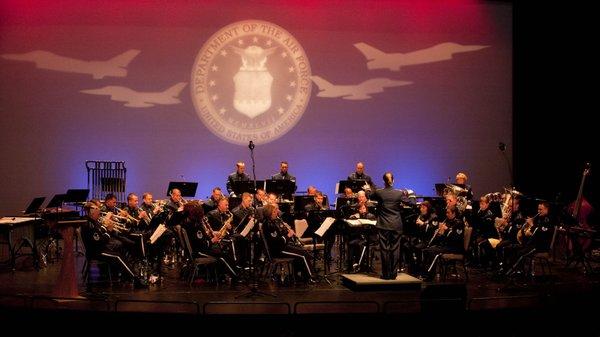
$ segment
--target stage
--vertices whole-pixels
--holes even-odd
[[[43,323],[72,322],[92,323],[103,319],[126,324],[126,329],[142,329],[167,328],[173,324],[192,324],[226,326],[215,330],[244,331],[250,329],[264,334],[264,323],[270,326],[267,335],[288,335],[292,333],[345,332],[352,334],[368,333],[370,324],[400,324],[409,327],[448,331],[445,327],[427,322],[452,323],[451,318],[457,315],[486,324],[508,319],[509,325],[498,326],[497,331],[511,331],[512,327],[537,317],[542,320],[590,314],[599,299],[599,275],[586,275],[578,268],[564,268],[561,261],[555,261],[552,275],[504,280],[496,279],[491,274],[478,269],[470,270],[468,283],[457,275],[450,275],[447,281],[423,282],[408,275],[399,275],[400,287],[372,288],[379,283],[385,284],[391,281],[378,282],[375,275],[352,274],[330,276],[331,285],[324,280],[310,285],[281,286],[272,281],[262,282],[256,292],[252,292],[243,281],[235,284],[225,283],[214,285],[200,279],[191,286],[179,278],[177,268],[164,269],[166,276],[160,284],[152,285],[146,289],[135,289],[127,282],[109,284],[95,280],[86,286],[79,275],[79,297],[71,299],[51,297],[53,284],[59,272],[60,263],[49,264],[46,268],[36,271],[20,264],[16,271],[4,271],[0,273],[0,301],[1,319],[8,323],[24,320]],[[345,286],[349,280],[360,283],[365,280],[368,287],[355,291]],[[576,325],[585,331],[598,331],[594,325]],[[77,271],[81,270],[84,259],[80,255],[77,259]],[[98,329],[109,329],[115,325],[102,325]],[[529,320],[518,321],[525,314]],[[35,330],[44,325],[32,325]],[[130,324],[137,321],[141,326]]]

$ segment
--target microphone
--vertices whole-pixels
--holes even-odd
[[[248,146],[249,149],[252,150],[253,150],[255,146],[252,140],[250,140]]]

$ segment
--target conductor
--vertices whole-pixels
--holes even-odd
[[[401,215],[402,203],[410,203],[407,192],[403,190],[397,190],[393,188],[394,178],[392,172],[386,172],[383,176],[385,188],[376,190],[372,195],[371,200],[378,201],[379,207],[376,228],[377,228],[381,254],[382,272],[381,279],[391,280],[395,279],[397,275],[397,266],[399,255],[399,244],[403,226]]]

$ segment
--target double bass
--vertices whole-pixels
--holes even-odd
[[[592,231],[591,225],[588,222],[589,215],[594,211],[591,205],[583,196],[583,190],[587,176],[589,176],[591,169],[590,163],[586,163],[583,173],[577,197],[575,201],[569,205],[569,213],[577,224],[574,228],[583,232],[591,233]],[[581,248],[585,251],[590,247],[592,240],[590,237],[581,237],[577,239]],[[572,242],[569,242],[569,250],[572,250]]]

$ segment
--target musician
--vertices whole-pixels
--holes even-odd
[[[500,218],[498,224],[501,229],[500,236],[501,234],[501,241],[497,244],[495,248],[500,261],[500,272],[503,273],[503,267],[506,266],[509,261],[514,260],[514,254],[518,251],[521,246],[517,239],[517,235],[525,223],[526,219],[520,209],[520,197],[516,196],[512,198],[512,207],[510,215],[508,218]]]
[[[142,195],[142,199],[143,201],[141,206],[140,207],[141,210],[146,212],[147,215],[150,220],[156,215],[163,211],[162,210],[162,209],[154,204],[153,195],[147,192]]]
[[[455,183],[460,187],[466,190],[466,192],[464,192],[464,195],[469,201],[472,200],[473,196],[472,190],[471,186],[467,184],[468,177],[465,173],[461,172],[458,172],[455,178]]]
[[[101,211],[106,213],[110,212],[113,214],[119,214],[120,210],[116,207],[117,203],[117,196],[112,193],[108,193],[105,197],[104,204],[101,209]]]
[[[249,219],[254,217],[255,210],[252,204],[253,199],[251,194],[246,192],[242,194],[242,200],[240,204],[231,211],[234,217],[232,223],[234,227],[238,227],[240,224],[245,225]],[[244,228],[240,228],[241,231]]]
[[[433,278],[436,265],[441,255],[447,253],[464,253],[464,231],[465,225],[462,219],[458,216],[456,208],[446,208],[446,218],[443,222],[439,224],[437,229],[427,248],[423,249],[424,260],[430,266],[425,273],[424,278],[429,281]]]
[[[495,217],[489,207],[490,205],[490,197],[487,195],[483,195],[479,201],[479,209],[473,220],[473,230],[474,232],[476,252],[479,256],[479,261],[484,267],[493,258],[493,249],[489,239],[499,239],[499,233],[495,226]]]
[[[214,187],[212,190],[210,198],[202,204],[205,213],[207,213],[217,208],[218,200],[220,200],[223,196],[222,191],[220,187]]]
[[[233,183],[237,181],[250,181],[250,177],[245,173],[245,163],[241,161],[240,161],[236,163],[236,172],[231,173],[228,177],[226,187],[228,192],[230,196],[235,196],[235,192],[233,190]]]
[[[403,228],[401,213],[403,203],[411,203],[408,197],[408,192],[401,190],[397,190],[393,188],[394,178],[392,172],[386,172],[383,176],[385,188],[374,191],[370,198],[378,203],[378,214],[377,225],[381,256],[382,270],[382,279],[395,279],[397,275],[397,271],[399,243]]]
[[[229,205],[228,198],[224,197],[219,200],[216,209],[209,212],[207,215],[208,220],[212,230],[218,232],[227,221],[233,216],[229,209]]]
[[[405,260],[409,265],[410,269],[416,273],[418,273],[423,264],[423,250],[428,247],[429,243],[438,229],[438,219],[432,204],[428,201],[423,201],[419,206],[419,215],[415,221],[416,227],[415,236],[406,241],[404,248],[406,253],[404,254]]]
[[[134,287],[146,287],[148,282],[137,277],[130,266],[125,262],[124,253],[125,253],[122,241],[118,240],[109,234],[116,232],[115,223],[107,218],[101,218],[100,201],[93,199],[84,205],[84,209],[86,213],[87,223],[81,227],[81,234],[85,247],[86,253],[86,257],[106,261],[121,269],[128,275],[129,275],[134,282]]]
[[[303,269],[307,274],[310,283],[314,282],[312,268],[308,262],[310,257],[309,252],[302,248],[302,246],[298,245],[295,238],[295,232],[288,226],[286,226],[279,216],[279,209],[277,204],[269,204],[264,207],[265,218],[262,224],[262,235],[267,245],[268,253],[271,258],[284,257],[294,257],[299,261]]]
[[[359,161],[356,165],[356,167],[355,172],[354,172],[348,176],[347,180],[353,181],[360,180],[364,180],[368,186],[365,187],[364,190],[369,193],[375,191],[376,187],[372,180],[372,178],[364,172],[364,163],[360,162]]]
[[[367,244],[372,244],[377,243],[378,239],[377,233],[368,228],[359,230],[361,231],[351,231],[348,235],[348,270],[356,271],[360,267],[361,257],[365,255],[365,251],[367,249]],[[376,220],[377,218],[374,214],[369,212],[367,206],[363,203],[356,209],[356,213],[349,216],[349,219],[357,219]]]
[[[173,213],[176,212],[182,212],[183,210],[184,201],[180,190],[176,188],[173,188],[170,193],[170,197],[165,206],[165,210],[166,210]]]
[[[127,203],[126,207],[122,210],[125,211],[127,215],[127,225],[135,227],[145,226],[145,225],[149,224],[149,217],[147,213],[139,207],[139,199],[137,195],[133,193],[129,193],[127,197]]]
[[[324,194],[320,191],[316,191],[313,202],[305,206],[305,211],[309,212],[311,211],[328,210],[329,206],[325,201]]]
[[[280,164],[280,172],[271,176],[271,179],[276,180],[288,180],[296,182],[296,177],[292,176],[294,175],[289,174],[288,169],[289,166],[287,161],[281,161]]]
[[[555,225],[549,214],[550,206],[548,202],[544,201],[538,204],[538,211],[537,215],[531,218],[527,218],[516,240],[520,240],[523,246],[517,253],[517,259],[508,272],[508,275],[518,267],[521,261],[526,257],[537,252],[549,252]]]
[[[203,208],[200,203],[196,201],[192,201],[185,205],[183,211],[184,217],[182,223],[182,227],[186,229],[192,248],[194,256],[191,257],[195,259],[197,252],[201,257],[202,255],[213,257],[219,261],[221,268],[235,280],[239,276],[235,270],[233,262],[223,250],[217,239],[212,240],[214,235],[211,229],[206,226]]]
[[[314,186],[311,185],[307,187],[307,191],[306,195],[309,196],[314,196],[316,194],[317,190],[318,189]]]
[[[258,188],[255,194],[254,202],[254,206],[257,207],[261,207],[267,204],[267,195],[265,191],[265,190]]]

